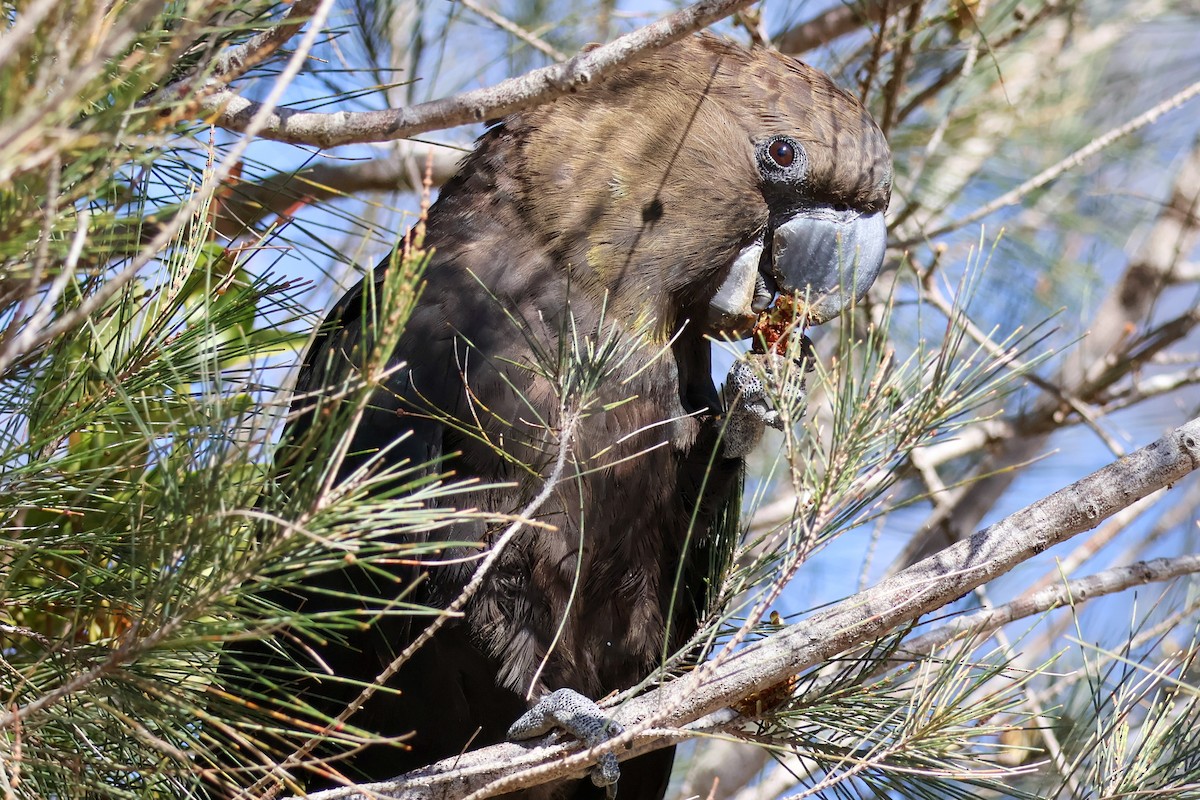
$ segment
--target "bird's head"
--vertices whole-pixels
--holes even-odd
[[[882,265],[886,236],[883,218],[891,192],[892,169],[889,145],[862,105],[818,70],[766,49],[748,50],[707,34],[686,38],[552,104],[518,116],[508,123],[523,138],[517,202],[532,228],[578,281],[609,293],[612,304],[626,313],[651,313],[667,334],[688,319],[708,331],[745,336],[758,313],[768,307],[776,292],[800,295],[808,321],[817,324],[832,317],[868,289]]]

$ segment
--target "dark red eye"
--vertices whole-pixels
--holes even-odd
[[[792,165],[795,160],[795,150],[792,144],[786,140],[781,139],[773,142],[769,145],[768,153],[771,158],[778,166],[786,168]]]

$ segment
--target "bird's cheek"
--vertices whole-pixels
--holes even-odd
[[[759,238],[742,249],[734,260],[728,274],[710,301],[707,325],[708,332],[733,338],[741,338],[748,335],[759,313],[769,307],[774,297],[774,288],[761,270],[765,243]]]
[[[773,230],[770,272],[781,293],[798,295],[803,304],[804,312],[810,324],[821,324],[863,296],[873,283],[881,268],[886,247],[886,229],[882,212],[863,214],[854,211],[822,206],[801,210]]]

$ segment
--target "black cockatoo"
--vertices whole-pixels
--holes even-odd
[[[741,457],[774,416],[744,368],[733,377],[738,391],[724,404],[711,378],[709,335],[745,336],[776,293],[803,295],[808,324],[825,322],[868,288],[882,264],[892,171],[888,145],[862,105],[819,71],[767,49],[747,50],[707,34],[688,37],[548,105],[507,117],[488,129],[429,211],[424,245],[433,250],[419,301],[389,362],[395,365],[352,434],[343,475],[387,447],[387,463],[425,464],[492,486],[461,501],[495,513],[516,514],[540,491],[560,452],[561,400],[535,361],[570,338],[618,336],[633,355],[611,361],[594,403],[572,428],[568,474],[536,512],[537,523],[510,542],[476,596],[394,678],[399,694],[377,695],[352,721],[387,738],[409,734],[408,749],[373,745],[346,762],[347,774],[381,781],[464,750],[504,740],[513,722],[553,691],[555,703],[579,704],[636,684],[695,633],[706,602],[717,522],[737,505]],[[369,329],[362,317],[364,287],[384,273],[381,267],[334,307],[300,371],[292,440],[315,423],[311,398],[343,382]],[[390,618],[315,651],[335,674],[369,683],[423,625]],[[422,579],[408,600],[444,608],[469,580],[477,560],[454,561],[443,553],[441,565],[404,567]],[[621,764],[622,798],[661,798],[673,758],[666,750]],[[606,791],[585,780],[528,791],[523,797],[590,797]],[[444,532],[446,540],[492,544],[497,526],[468,521]],[[325,684],[312,692],[335,713],[359,688]],[[368,593],[366,573],[348,569],[331,580]],[[293,603],[329,603],[328,593],[293,599]],[[603,767],[599,784],[615,777]]]

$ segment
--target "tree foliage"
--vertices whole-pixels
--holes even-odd
[[[420,236],[369,303],[379,331],[372,354],[288,460],[271,454],[290,402],[289,372],[336,288],[388,254],[470,141],[462,128],[439,134],[445,144],[373,134],[397,119],[422,132],[444,129],[447,109],[473,119],[552,98],[580,76],[716,19],[720,33],[805,57],[864,98],[888,135],[897,159],[889,270],[858,310],[820,340],[806,419],[752,458],[741,538],[715,613],[698,636],[711,656],[698,666],[692,649],[664,656],[662,673],[609,703],[628,722],[630,751],[692,738],[673,795],[715,797],[1200,796],[1196,653],[1197,483],[1188,477],[1136,498],[1135,459],[1117,462],[1087,497],[1046,495],[1176,428],[1154,452],[1195,459],[1196,402],[1197,230],[1200,225],[1200,78],[1192,52],[1200,17],[1189,3],[856,0],[845,4],[712,2],[665,12],[609,0],[482,3],[180,0],[176,3],[5,1],[0,29],[0,717],[0,786],[6,797],[183,797],[239,784],[257,793],[299,789],[289,773],[329,740],[350,754],[364,736],[351,713],[325,720],[298,699],[287,714],[264,714],[254,689],[287,678],[231,656],[245,639],[326,638],[390,613],[443,618],[408,601],[404,585],[331,615],[285,613],[271,596],[353,560],[388,577],[387,564],[421,553],[418,534],[453,522],[460,483],[369,468],[334,486],[345,442],[420,289]],[[1005,542],[999,520],[1036,501],[1034,533],[1056,543],[1089,526],[1095,531],[913,614],[869,635],[819,625],[898,585],[916,597],[938,562],[956,541]],[[579,341],[541,366],[582,414],[602,357],[621,358],[620,343]],[[582,769],[587,759],[561,747],[490,763],[485,794]],[[808,630],[839,648],[814,662],[784,659],[738,698],[722,694],[738,658],[767,661]],[[652,698],[714,697],[710,711],[679,702],[649,713]],[[321,151],[305,129],[357,145]],[[593,39],[611,46],[566,60]]]

